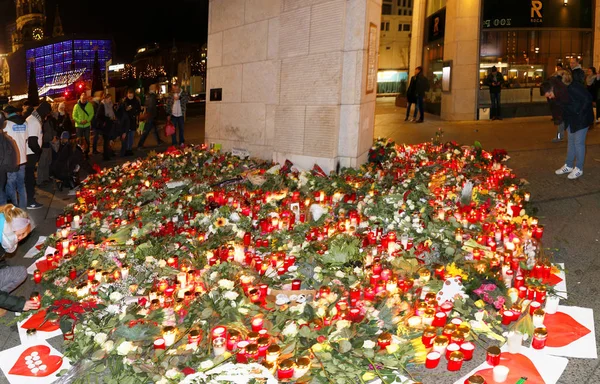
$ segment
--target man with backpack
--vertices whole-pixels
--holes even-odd
[[[6,187],[2,187],[2,193],[0,193],[0,206],[7,204],[7,197],[16,206],[22,209],[27,209],[27,195],[25,185],[25,170],[27,161],[28,139],[28,134],[27,125],[24,118],[17,113],[19,111],[14,107],[9,105],[5,108],[6,122],[2,137],[4,142],[1,147],[3,152],[0,156],[3,156],[2,164],[8,164],[5,159],[14,158],[14,166],[6,168]],[[15,154],[10,154],[11,149]],[[10,146],[5,145],[10,143]]]

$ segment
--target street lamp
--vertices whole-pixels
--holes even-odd
[[[567,6],[568,4],[568,0],[564,0],[564,6]]]

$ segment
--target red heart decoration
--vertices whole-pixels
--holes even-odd
[[[46,310],[41,310],[35,314],[30,317],[26,322],[21,325],[21,328],[26,329],[36,329],[39,333],[39,331],[46,332],[52,332],[60,329],[59,324],[54,321],[45,321],[46,314],[47,314]]]
[[[544,322],[548,332],[548,336],[546,342],[546,346],[557,348],[563,347],[570,344],[591,332],[590,330],[578,322],[571,316],[562,312],[557,312],[551,315],[546,315]]]
[[[564,280],[559,276],[553,273],[551,273],[549,277],[544,279],[543,280],[544,285],[545,284],[554,286],[558,284]]]
[[[527,377],[527,384],[545,384],[545,382],[537,369],[531,360],[527,357],[521,354],[511,354],[507,352],[503,352],[501,355],[501,360],[500,364],[509,368],[508,379],[504,382],[509,383],[515,383],[522,377]],[[486,383],[496,383],[493,379],[493,368],[487,368],[475,373],[475,374],[480,375],[484,378]]]
[[[62,365],[63,361],[62,357],[54,355],[50,355],[51,351],[49,347],[44,345],[36,345],[28,348],[20,355],[15,364],[10,370],[9,374],[22,376],[39,377],[44,377],[54,374]],[[41,366],[45,365],[46,369],[33,373],[31,369],[28,366],[28,361],[26,358],[36,351],[42,363]],[[40,365],[35,366],[39,367]]]
[[[37,269],[42,273],[43,273],[49,270],[48,263],[45,257],[37,261],[36,262],[36,269]]]

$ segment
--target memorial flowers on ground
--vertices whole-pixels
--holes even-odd
[[[502,342],[502,330],[527,314],[529,301],[543,301],[553,287],[545,282],[552,269],[540,253],[543,226],[527,213],[529,196],[503,161],[505,152],[488,153],[479,147],[436,142],[402,146],[379,140],[369,155],[372,161],[359,169],[344,169],[338,174],[327,175],[318,167],[301,171],[289,162],[283,165],[244,159],[198,147],[175,149],[105,170],[87,180],[77,195],[77,201],[57,218],[57,231],[45,244],[56,249],[45,262],[41,283],[42,301],[52,317],[59,318],[65,337],[65,353],[79,370],[78,381],[98,377],[107,382],[203,383],[229,376],[320,383],[356,383],[378,378],[391,384],[398,375],[411,376],[411,367],[423,363],[436,338],[447,334],[453,341],[472,342],[484,335]],[[507,324],[508,310],[514,315]]]

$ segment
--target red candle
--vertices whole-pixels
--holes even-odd
[[[444,303],[440,306],[440,309],[448,315],[452,310],[453,308],[453,303],[448,301]]]
[[[375,291],[373,287],[367,287],[364,291],[364,299],[368,301],[374,301],[375,299]]]
[[[492,366],[496,366],[500,364],[500,358],[501,352],[499,347],[495,346],[492,346],[487,349],[486,356],[486,362],[490,365]]]
[[[218,326],[214,328],[213,329],[211,333],[212,337],[212,338],[225,337],[226,331],[227,333],[227,328],[223,326]]]
[[[173,268],[178,268],[178,256],[172,256],[167,259],[167,265]]]
[[[159,338],[154,341],[154,349],[157,350],[162,350],[166,349],[165,341],[163,338]]]
[[[75,280],[77,277],[77,271],[74,267],[69,270],[69,277],[71,280]]]
[[[33,276],[34,280],[35,283],[38,284],[40,283],[42,279],[42,275],[40,271],[36,269]]]
[[[361,322],[364,317],[361,313],[360,309],[356,308],[352,308],[351,310],[350,308],[350,319],[354,322]]]
[[[376,274],[372,274],[370,278],[370,283],[372,286],[376,286],[380,279],[380,275]]]
[[[512,321],[514,317],[514,313],[512,311],[508,310],[502,312],[502,324],[505,325],[509,325]]]
[[[279,364],[279,367],[277,371],[278,378],[279,380],[290,379],[293,377],[295,364],[291,359],[286,359]]]
[[[436,327],[441,327],[445,326],[447,320],[447,316],[446,312],[437,312],[434,317],[434,319],[432,325]]]
[[[531,346],[534,349],[542,349],[545,347],[546,343],[547,336],[547,332],[546,328],[540,327],[542,328],[535,328]]]
[[[266,298],[268,293],[268,285],[266,284],[260,284],[259,286],[261,298]]]
[[[460,351],[460,347],[459,345],[455,343],[450,343],[446,349],[446,359],[450,360],[450,355],[455,352]]]
[[[532,317],[533,315],[533,314],[536,310],[541,308],[541,303],[535,301],[530,303],[529,312]]]
[[[525,286],[521,286],[518,288],[519,292],[519,298],[525,298],[527,295],[527,288]]]
[[[246,350],[246,348],[250,343],[247,341],[241,341],[237,343],[237,345],[238,351],[236,355],[236,360],[237,362],[242,364],[246,364],[248,361]]]
[[[251,323],[253,332],[257,332],[264,328],[263,327],[264,321],[262,317],[255,317],[252,321]]]
[[[472,359],[475,346],[472,342],[466,342],[461,345],[460,350],[463,354],[464,355],[464,359],[468,361]]]
[[[250,232],[246,232],[244,235],[243,240],[244,246],[247,247],[251,244],[252,237]]]
[[[522,276],[517,276],[514,281],[514,288],[519,289],[520,289],[520,287],[524,286],[524,277]],[[513,270],[516,269],[515,267]]]
[[[433,369],[437,367],[440,361],[441,356],[442,355],[438,352],[433,351],[433,352],[428,353],[426,357],[426,361],[425,365],[427,369]]]
[[[300,290],[301,288],[301,281],[300,279],[296,279],[292,281],[292,290]]]
[[[95,276],[96,273],[94,269],[89,269],[87,273],[88,279],[88,281],[90,281],[94,280]]]
[[[459,351],[451,353],[448,360],[448,371],[459,371],[461,368],[463,363],[464,357],[463,353]]]

